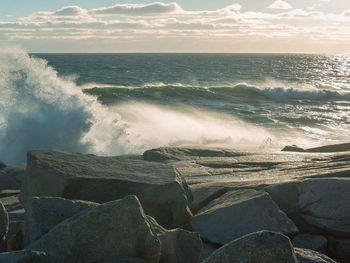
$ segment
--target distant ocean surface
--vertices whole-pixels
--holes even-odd
[[[0,160],[12,163],[25,160],[25,151],[31,149],[48,148],[108,155],[139,153],[152,147],[193,145],[226,147],[239,150],[276,151],[288,144],[296,144],[302,148],[350,141],[350,56],[337,55],[235,54],[28,54],[22,51],[0,51]]]

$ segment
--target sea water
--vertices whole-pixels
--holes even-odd
[[[287,144],[296,144],[304,148],[350,141],[350,55],[262,54],[28,54],[24,51],[4,48],[0,53],[0,160],[9,163],[24,162],[27,150],[45,148],[108,155],[139,153],[151,148],[163,146],[211,146],[253,151],[277,151]]]

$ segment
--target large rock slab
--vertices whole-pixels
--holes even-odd
[[[33,242],[37,240],[42,236],[50,231],[50,230],[63,221],[91,207],[95,207],[99,204],[95,203],[86,201],[70,200],[61,198],[53,197],[33,197],[28,201],[26,206],[25,221],[25,232],[24,245],[27,246]]]
[[[308,249],[294,248],[295,253],[298,263],[336,263],[335,261],[328,257],[318,252],[311,250]]]
[[[200,233],[202,237],[212,242],[219,244],[226,244],[232,240],[249,233],[263,230],[267,230],[279,232],[286,234],[290,234],[298,232],[298,228],[294,224],[275,204],[266,192],[251,190],[238,190],[229,192],[214,200],[201,210],[196,216],[191,219],[191,225],[193,230]]]
[[[0,253],[0,263],[50,263],[53,261],[50,261],[46,254],[46,253],[38,251],[28,250],[22,250],[18,251],[5,253]]]
[[[322,179],[308,179],[303,181],[277,185],[266,188],[273,199],[279,206],[284,211],[292,218],[297,225],[309,232],[325,232],[337,236],[348,236],[350,233],[350,203],[347,201],[350,200],[350,178],[324,178]]]
[[[25,202],[31,197],[36,196],[54,196],[78,200],[85,200],[102,203],[121,198],[127,195],[137,195],[141,202],[146,213],[152,216],[162,225],[166,227],[171,227],[178,226],[185,223],[191,217],[191,213],[188,207],[188,203],[192,198],[191,192],[188,188],[186,183],[173,167],[169,165],[153,162],[149,162],[134,158],[112,157],[101,157],[76,153],[72,153],[57,151],[42,151],[30,151],[27,156],[27,174],[22,192],[22,201]]]
[[[252,233],[230,242],[216,251],[201,263],[220,263],[235,262],[258,263],[298,263],[294,253],[294,250],[288,237],[278,233],[267,231],[259,231],[261,232]]]
[[[144,259],[150,263],[159,261],[161,246],[160,240],[150,227],[139,201],[136,196],[128,196],[120,200],[112,201],[84,211],[64,221],[55,227],[40,239],[31,245],[29,248],[45,252],[54,259],[56,263],[83,263],[105,261],[111,261],[123,258],[134,257],[139,257]]]

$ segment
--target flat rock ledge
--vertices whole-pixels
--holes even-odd
[[[122,198],[127,195],[137,195],[141,202],[145,212],[153,217],[162,225],[166,227],[175,227],[186,223],[191,216],[188,205],[192,198],[191,193],[185,181],[172,166],[153,162],[149,162],[138,159],[133,159],[113,157],[102,157],[57,151],[44,150],[28,152],[27,159],[26,177],[22,188],[21,199],[24,204],[33,196],[52,196],[75,200],[85,200],[102,203]]]

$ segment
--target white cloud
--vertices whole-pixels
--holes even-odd
[[[277,0],[271,4],[268,8],[271,9],[278,9],[283,10],[292,9],[291,3],[290,5],[288,2],[281,0]]]
[[[155,16],[173,14],[177,13],[182,11],[182,8],[178,4],[173,2],[168,4],[159,2],[147,4],[117,4],[110,7],[98,8],[90,10],[89,13],[94,15],[109,16],[113,15],[124,16]]]
[[[218,39],[227,40],[238,39],[242,41],[248,41],[259,39],[318,39],[322,42],[326,39],[339,39],[350,40],[350,9],[340,14],[327,14],[317,11],[308,11],[300,9],[284,10],[269,12],[241,12],[241,4],[235,4],[216,10],[194,10],[190,11],[184,10],[178,3],[165,3],[155,2],[148,4],[119,4],[109,7],[104,7],[88,10],[75,6],[64,7],[54,12],[43,11],[21,18],[0,22],[0,35],[2,39],[31,40],[65,40],[69,39],[77,41],[83,39],[90,40],[90,39],[107,41],[111,39],[124,39],[133,40],[141,42],[146,38],[156,41],[160,39],[181,39],[197,37],[202,39],[209,38],[214,42]]]
[[[59,16],[78,16],[86,14],[87,12],[86,10],[81,8],[77,6],[68,6],[63,8],[62,8],[53,13],[52,15]]]

